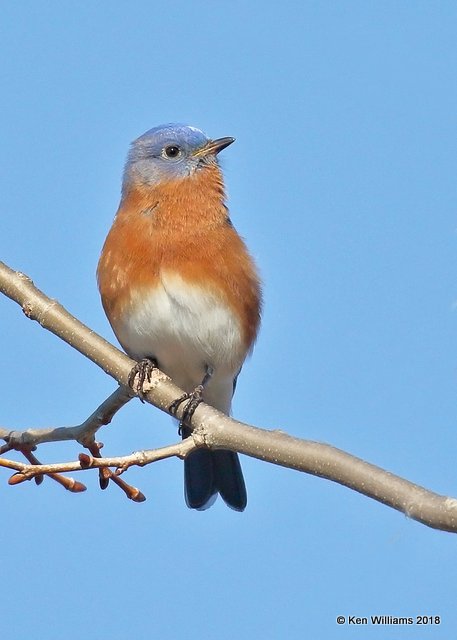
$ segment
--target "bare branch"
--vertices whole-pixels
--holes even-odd
[[[74,479],[63,476],[57,473],[48,473],[48,477],[55,481],[69,491],[75,493],[79,493],[86,490],[86,486],[80,482],[76,482]],[[37,466],[37,465],[41,466],[40,461],[33,455],[31,447],[23,446],[22,448],[18,449],[22,454],[29,461],[30,465]],[[13,446],[7,444],[0,447],[0,456],[13,449]],[[35,484],[40,485],[44,478],[43,473],[35,474],[34,475]],[[18,483],[14,481],[9,484],[15,484]]]
[[[110,423],[115,413],[133,398],[131,391],[127,388],[122,386],[115,391],[81,424],[75,426],[35,429],[30,429],[18,431],[13,431],[0,427],[0,438],[5,440],[10,447],[20,449],[25,446],[36,446],[43,443],[60,441],[75,440],[84,446],[88,446],[94,441],[94,437],[99,428]]]
[[[198,447],[193,438],[188,438],[175,444],[152,450],[145,450],[133,453],[129,455],[116,457],[97,457],[88,455],[84,453],[80,454],[78,461],[37,465],[8,460],[0,458],[0,466],[14,470],[18,472],[11,477],[15,479],[9,484],[18,484],[41,474],[65,473],[89,469],[112,468],[116,469],[116,475],[118,476],[131,466],[143,466],[172,457],[183,459]]]
[[[250,426],[231,419],[207,405],[203,404],[196,409],[190,424],[194,437],[186,441],[189,447],[202,446],[234,450],[259,459],[301,471],[337,482],[400,511],[431,527],[457,533],[457,499],[439,495],[329,445],[294,438],[281,431],[269,431]],[[27,316],[33,319],[88,357],[125,387],[131,370],[135,363],[128,357],[69,314],[59,303],[48,298],[34,286],[30,279],[0,263],[0,291],[21,305]],[[168,407],[182,393],[164,373],[154,369],[145,398],[148,402],[169,413]],[[29,444],[54,440],[73,438],[84,442],[91,437],[89,428],[86,433],[79,425],[76,437],[69,427],[51,430],[28,430],[26,437],[6,430],[0,432],[0,437],[18,439],[24,437]],[[62,465],[34,466],[2,460],[0,466],[7,466],[26,474],[39,475],[52,466],[51,472],[70,470]],[[126,458],[93,458],[89,466],[110,466],[123,469]],[[160,449],[153,452],[133,454],[143,465],[161,458]],[[180,450],[183,456],[184,442],[164,449]],[[150,454],[154,459],[144,462],[143,454]],[[119,401],[126,392],[118,389]],[[81,462],[67,464],[80,466],[71,470],[81,469]],[[92,436],[103,421],[92,429]],[[182,417],[182,410],[178,410],[177,417]]]
[[[72,478],[56,473],[49,473],[47,476],[62,486],[67,490],[74,493],[78,493],[86,491],[86,485],[76,481]],[[36,465],[41,466],[40,462],[30,450],[22,450],[23,455],[28,459],[31,465]],[[41,473],[34,476],[36,484],[41,484],[43,477]]]

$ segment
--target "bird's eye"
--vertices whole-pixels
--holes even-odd
[[[180,149],[178,146],[174,145],[170,145],[164,148],[164,153],[167,158],[175,158],[179,156],[180,154]]]

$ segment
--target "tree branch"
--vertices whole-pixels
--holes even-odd
[[[229,449],[269,462],[301,471],[339,483],[400,511],[410,517],[431,527],[457,533],[457,499],[439,495],[329,445],[295,438],[281,431],[269,431],[250,426],[230,418],[203,403],[196,410],[189,425],[193,431],[193,437],[181,443],[153,451],[147,451],[119,458],[82,458],[78,462],[55,465],[29,465],[2,460],[1,465],[18,470],[21,476],[33,477],[49,469],[52,473],[71,470],[81,470],[87,463],[91,467],[113,467],[122,470],[133,464],[144,465],[174,454],[183,457],[196,446]],[[135,362],[77,320],[60,305],[37,289],[29,278],[0,263],[0,291],[21,305],[27,317],[35,320],[90,359],[123,385],[81,425],[56,429],[30,429],[24,432],[1,430],[0,436],[8,442],[26,442],[31,445],[50,441],[76,439],[84,444],[90,440],[101,425],[108,423],[93,416],[112,415],[132,397],[126,389],[128,376]],[[155,369],[145,391],[145,400],[169,414],[168,406],[183,393],[165,374]],[[182,417],[182,409],[177,412],[177,418]]]
[[[95,434],[101,426],[108,425],[111,421],[116,412],[132,399],[133,395],[129,388],[122,386],[115,390],[82,424],[74,426],[52,428],[30,429],[18,431],[0,427],[0,438],[5,440],[13,448],[21,449],[23,446],[33,447],[46,442],[50,442],[75,440],[86,447],[93,443]]]
[[[131,466],[145,466],[154,462],[172,457],[183,459],[198,447],[193,438],[188,438],[175,444],[157,449],[139,451],[125,456],[100,458],[91,456],[84,453],[79,455],[79,460],[65,463],[39,464],[27,464],[0,458],[0,466],[18,471],[9,479],[9,484],[13,485],[18,484],[42,474],[49,474],[79,471],[94,468],[102,469],[111,467],[116,469],[116,475],[120,475]]]

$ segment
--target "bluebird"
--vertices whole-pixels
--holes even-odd
[[[115,334],[125,351],[139,363],[132,373],[140,373],[137,391],[141,397],[141,386],[151,366],[157,366],[187,393],[169,408],[174,410],[186,399],[185,417],[180,427],[183,438],[191,434],[185,423],[202,400],[228,415],[239,372],[255,341],[259,329],[261,308],[261,287],[256,267],[245,245],[232,224],[226,204],[223,177],[217,155],[235,141],[231,136],[211,140],[198,128],[181,124],[166,124],[149,130],[131,144],[124,171],[120,205],[104,245],[98,266],[97,277],[103,306]],[[185,459],[185,496],[188,507],[200,510],[208,508],[219,494],[228,506],[242,512],[247,504],[246,489],[238,456],[235,452],[199,448]]]

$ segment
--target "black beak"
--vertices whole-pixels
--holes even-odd
[[[217,139],[208,141],[205,145],[194,153],[194,157],[204,157],[212,154],[216,155],[235,141],[235,138],[231,137],[224,137]]]

